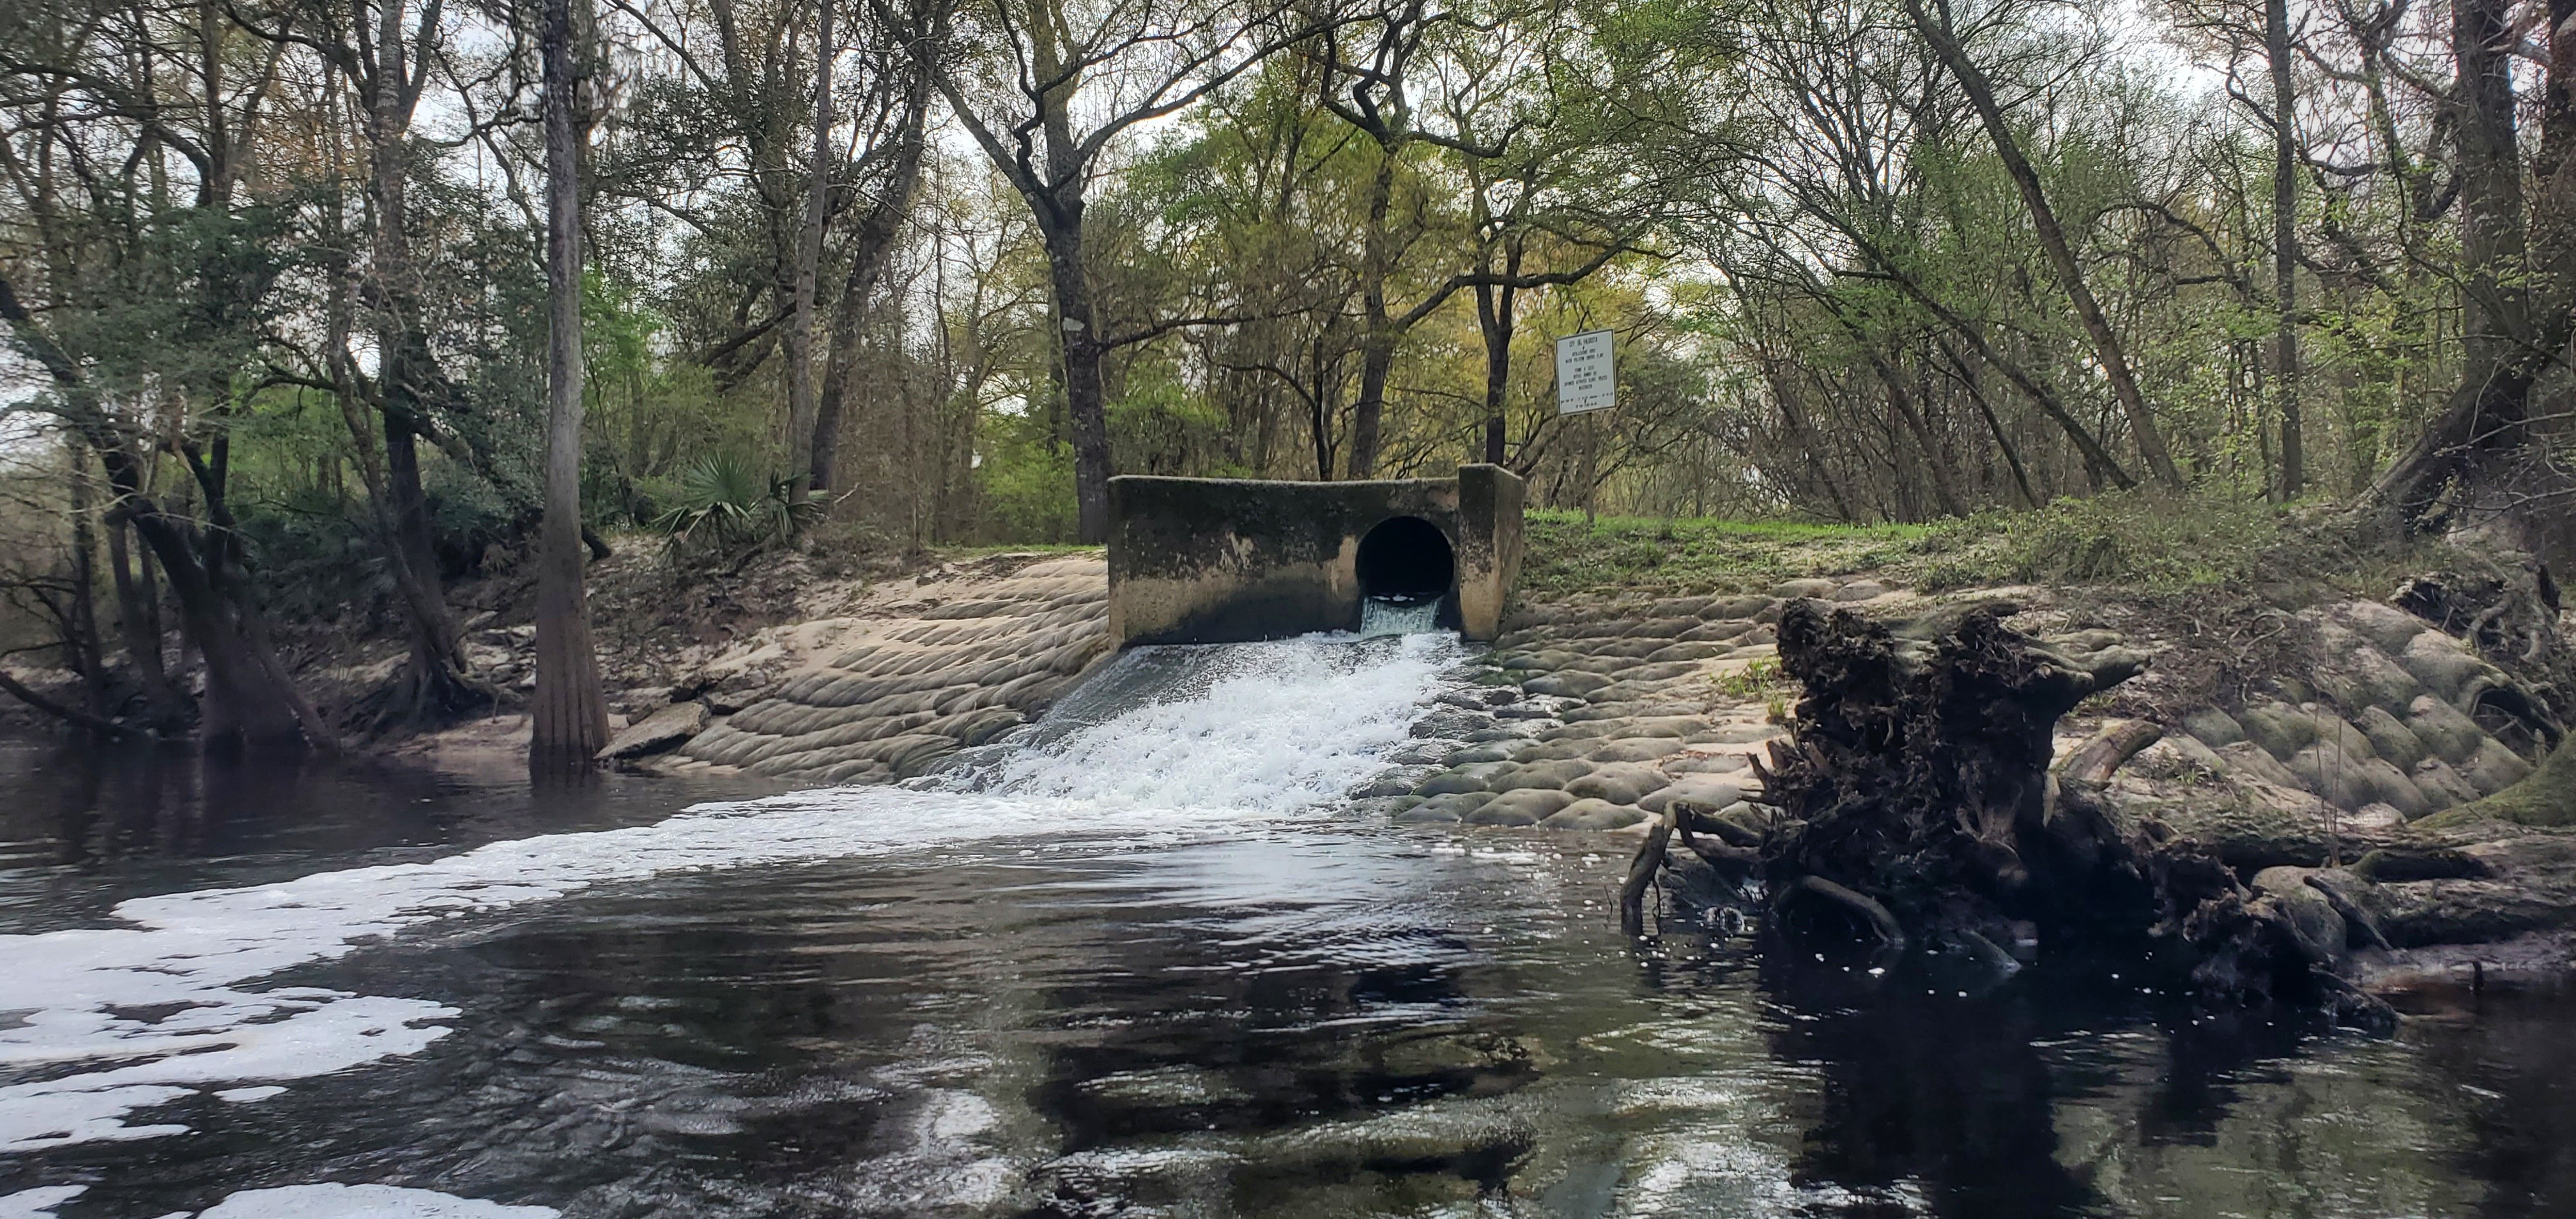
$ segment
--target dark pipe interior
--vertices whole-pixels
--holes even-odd
[[[1449,542],[1438,527],[1420,518],[1407,516],[1388,519],[1370,530],[1360,542],[1356,558],[1357,573],[1363,596],[1404,600],[1421,600],[1445,596],[1455,579],[1455,560]]]

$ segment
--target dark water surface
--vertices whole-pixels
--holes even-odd
[[[1337,1216],[1342,1215],[2548,1216],[2576,1214],[2576,1007],[2557,994],[2505,993],[2420,1001],[2397,1039],[2302,1039],[2268,1030],[2172,1027],[2132,1000],[1834,992],[1771,976],[1734,944],[1625,945],[1611,910],[1622,844],[1389,830],[1327,816],[1104,839],[1052,826],[862,857],[683,870],[455,916],[257,982],[445,1005],[444,1033],[419,1049],[232,1101],[197,1091],[125,1119],[185,1129],[0,1152],[0,1215],[83,1185],[54,1214],[145,1217],[200,1211],[246,1191],[326,1182],[393,1185],[577,1215]],[[117,901],[453,854],[480,844],[653,822],[728,791],[636,780],[533,795],[525,785],[329,767],[257,777],[184,759],[93,758],[23,744],[0,750],[0,918],[11,933],[113,925]],[[0,1088],[59,1078],[60,1064],[0,1061]],[[0,1029],[23,1003],[0,976]]]

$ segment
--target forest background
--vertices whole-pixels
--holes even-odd
[[[1097,541],[1112,472],[1319,479],[1431,475],[1480,459],[1523,474],[1537,505],[1630,515],[1911,523],[2106,497],[2124,514],[2336,502],[2384,512],[2393,529],[2567,514],[2568,320],[2576,242],[2576,0],[2201,0],[2149,4],[1854,0],[560,0],[570,87],[544,89],[544,12],[504,0],[7,0],[0,10],[0,402],[0,584],[15,610],[7,646],[57,656],[89,689],[88,715],[176,724],[196,714],[176,677],[198,635],[245,638],[243,689],[275,669],[263,615],[334,619],[411,639],[405,682],[369,715],[427,723],[478,703],[444,590],[532,549],[543,513],[549,343],[545,99],[567,102],[579,203],[580,513],[593,546],[622,529],[661,533],[677,558],[731,570],[792,534],[859,549]],[[1593,328],[1616,333],[1620,407],[1577,419],[1555,413],[1552,340]]]

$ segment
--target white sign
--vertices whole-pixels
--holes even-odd
[[[1570,415],[1612,408],[1615,404],[1615,379],[1613,361],[1613,331],[1595,330],[1559,338],[1555,345],[1557,389],[1560,415]]]

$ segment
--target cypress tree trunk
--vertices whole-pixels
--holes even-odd
[[[536,689],[533,707],[530,764],[534,772],[586,770],[609,739],[609,721],[586,607],[579,495],[582,415],[578,148],[570,95],[576,84],[571,55],[571,0],[545,0],[542,35],[544,135],[547,155],[547,261],[550,317],[548,427],[537,612]]]

